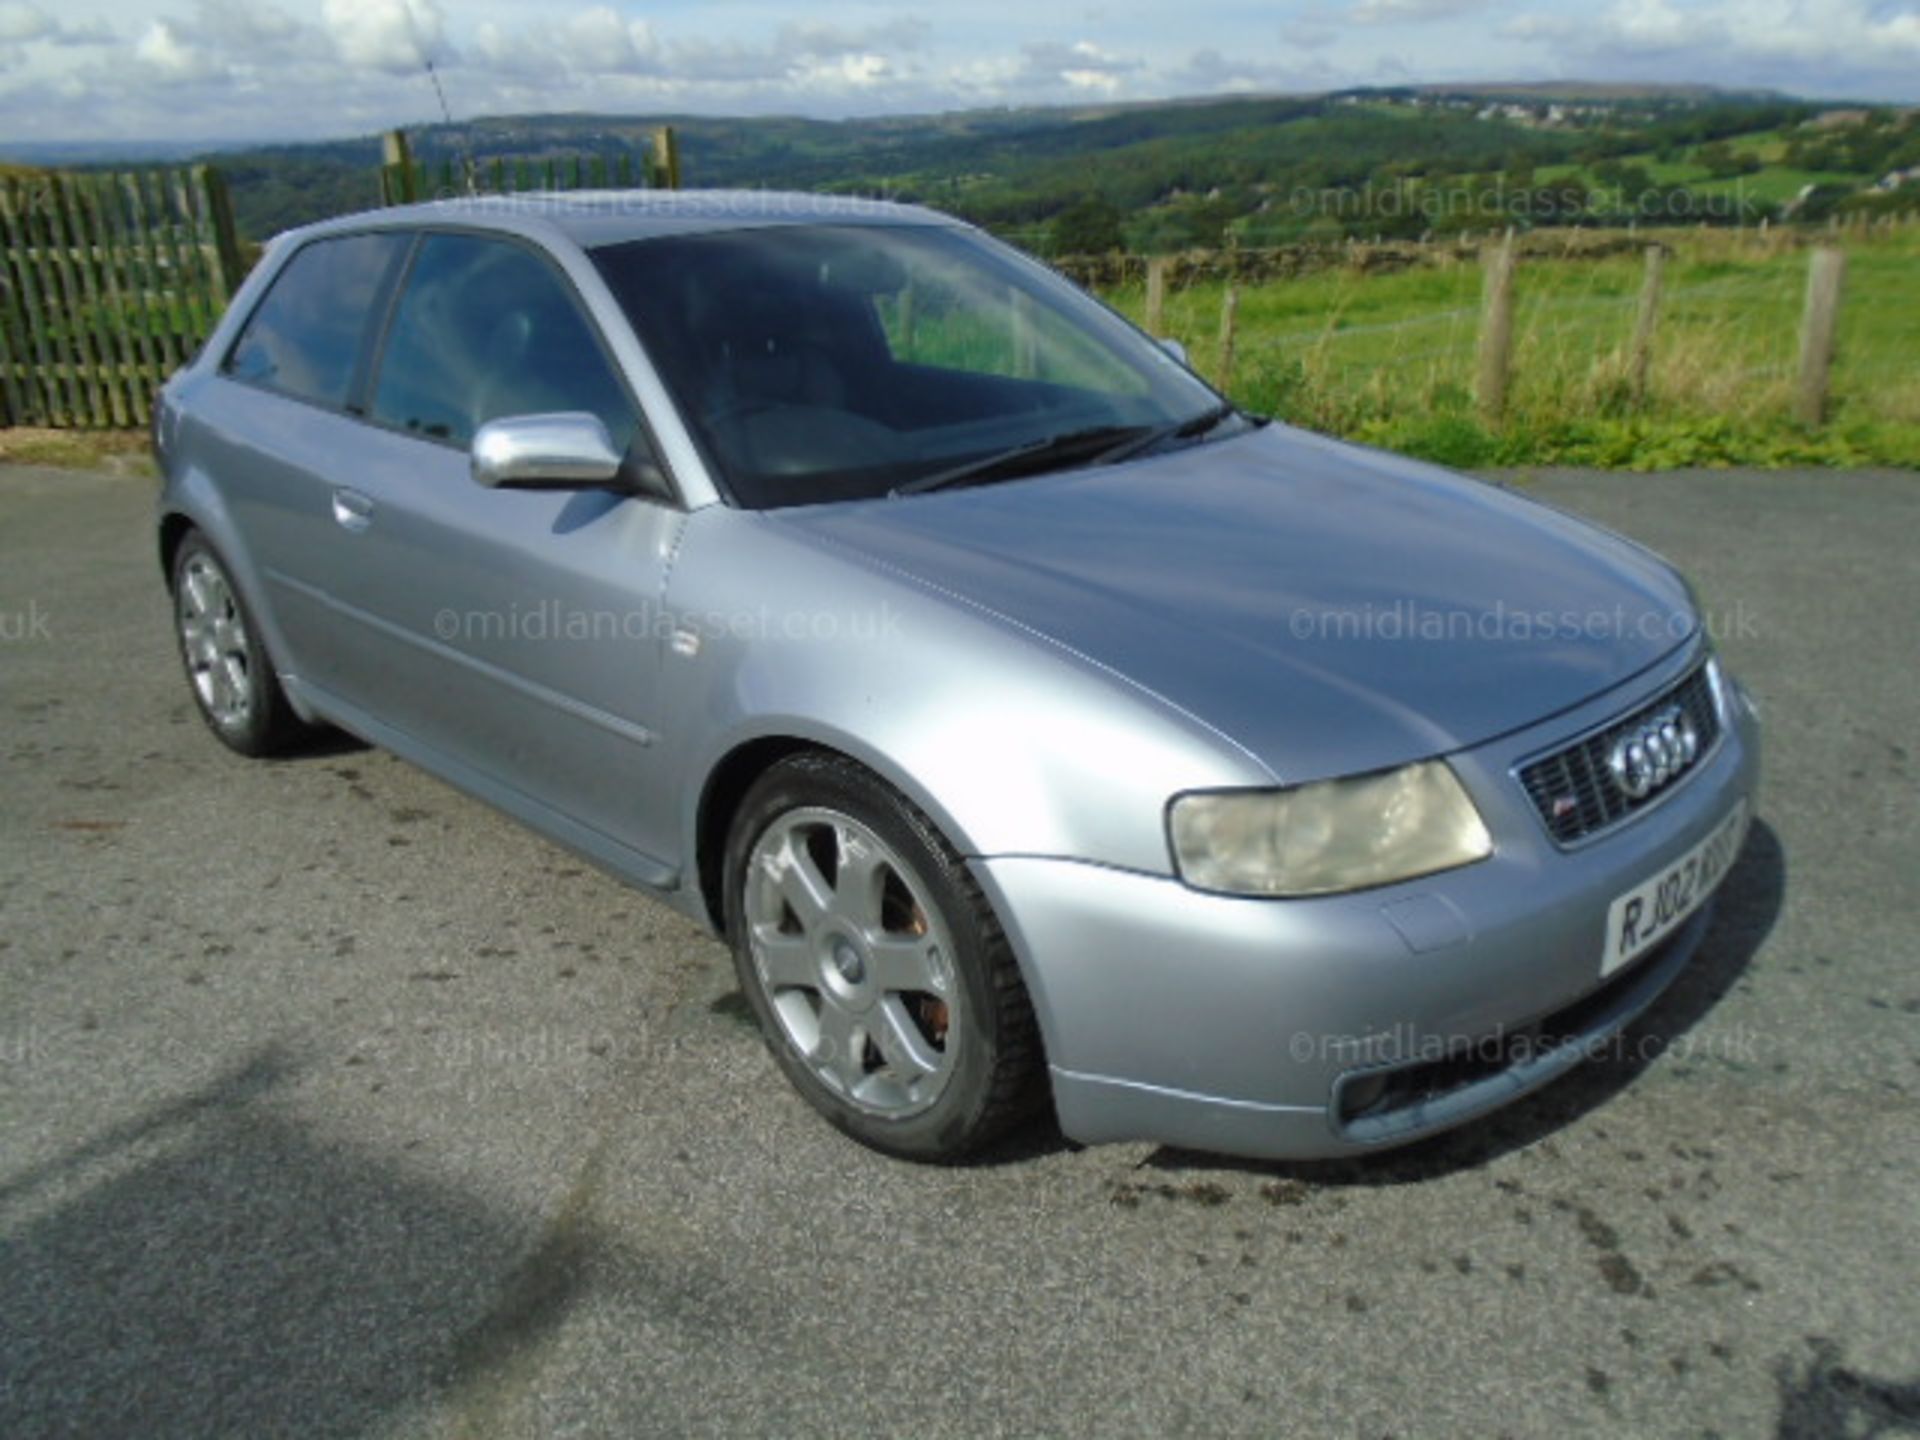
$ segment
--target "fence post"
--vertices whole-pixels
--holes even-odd
[[[1223,395],[1229,391],[1232,377],[1239,302],[1239,288],[1236,280],[1229,276],[1223,300],[1220,334],[1220,360],[1216,387]]]
[[[1513,282],[1515,267],[1514,233],[1510,228],[1501,243],[1489,252],[1483,263],[1485,267],[1481,329],[1479,338],[1477,397],[1481,414],[1488,423],[1497,425],[1504,418],[1509,380],[1512,333]]]
[[[1846,261],[1843,249],[1825,245],[1815,248],[1811,259],[1801,338],[1799,372],[1794,405],[1794,417],[1805,425],[1819,425],[1825,415]]]
[[[1149,334],[1159,337],[1164,334],[1164,314],[1168,261],[1166,256],[1153,256],[1148,259],[1146,267],[1146,281],[1144,327]]]
[[[900,354],[904,356],[911,356],[913,351],[915,324],[915,289],[910,279],[898,293],[896,315]]]
[[[395,130],[384,133],[383,138],[382,200],[384,204],[393,205],[413,203],[418,199],[417,184],[409,142],[404,130]]]
[[[654,135],[654,152],[651,179],[653,187],[678,190],[681,184],[681,171],[676,131],[672,125],[657,128]]]
[[[1014,291],[1012,298],[1012,342],[1015,375],[1019,378],[1034,378],[1038,372],[1037,339],[1033,323],[1031,298],[1023,291]]]
[[[227,191],[227,177],[212,165],[195,165],[192,175],[207,205],[207,228],[212,231],[214,280],[220,285],[219,308],[224,309],[240,286],[240,279],[247,267],[240,257],[240,232],[233,222],[233,196]]]
[[[1665,254],[1664,246],[1656,244],[1647,247],[1645,273],[1639,299],[1629,363],[1631,395],[1636,406],[1643,404],[1646,396],[1662,291]]]

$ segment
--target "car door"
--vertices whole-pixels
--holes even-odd
[[[239,559],[249,564],[277,632],[276,661],[293,686],[327,691],[339,688],[346,651],[334,589],[343,563],[351,560],[339,522],[341,507],[356,483],[367,426],[353,415],[354,398],[364,381],[373,329],[413,237],[405,231],[389,230],[325,237],[305,243],[285,260],[196,403],[193,421],[201,428],[201,448],[244,545]]]
[[[685,513],[627,488],[487,489],[470,478],[469,443],[481,423],[506,416],[563,411],[595,413],[630,459],[649,450],[639,410],[567,277],[545,253],[512,237],[450,230],[423,234],[398,289],[367,387],[365,434],[355,443],[355,477],[336,520],[346,551],[335,571],[336,594],[355,634],[338,671],[341,698],[391,732],[378,737],[571,840],[625,862],[640,878],[664,879],[675,850],[672,789],[658,767],[659,669],[668,644],[659,606]]]

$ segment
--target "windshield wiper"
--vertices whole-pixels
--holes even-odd
[[[1159,427],[1109,424],[1062,432],[903,482],[889,492],[896,497],[970,484],[979,484],[1031,474],[1086,453],[1101,459],[1117,444],[1130,445],[1143,441]]]
[[[1128,438],[1097,457],[1097,463],[1104,464],[1118,463],[1147,451],[1168,440],[1197,438],[1210,432],[1240,413],[1231,403],[1222,402],[1185,420],[1153,428],[1144,434]]]

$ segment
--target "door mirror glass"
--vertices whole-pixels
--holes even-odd
[[[497,418],[478,427],[471,445],[471,472],[476,483],[486,487],[525,487],[568,488],[606,484],[619,476],[623,460],[598,416],[582,411]]]

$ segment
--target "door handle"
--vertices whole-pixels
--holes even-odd
[[[342,488],[334,491],[332,501],[334,518],[341,527],[351,532],[358,533],[367,530],[371,526],[374,507],[370,499],[357,491]]]

